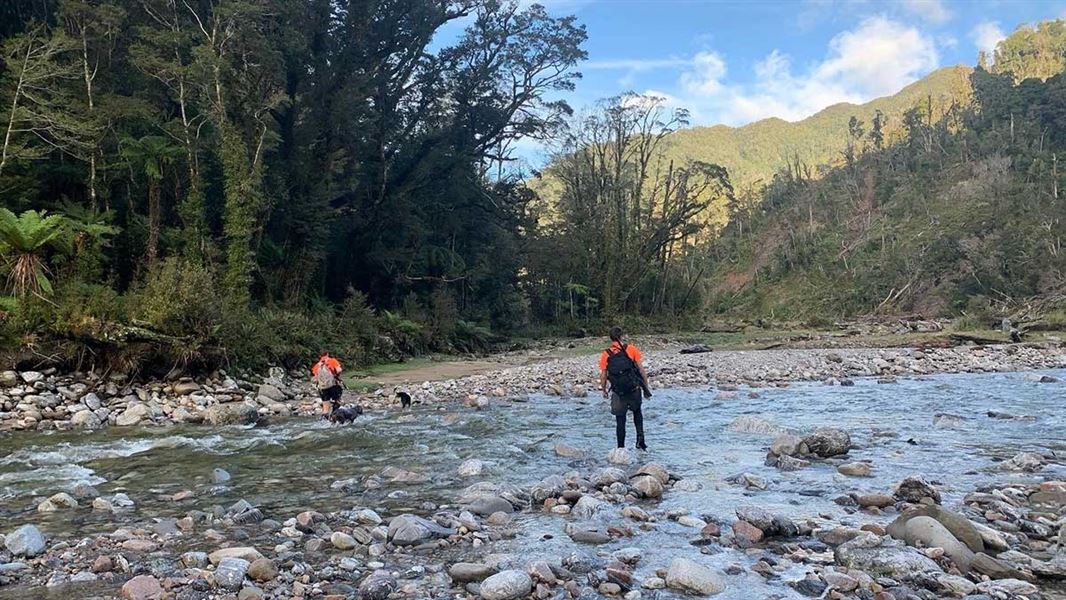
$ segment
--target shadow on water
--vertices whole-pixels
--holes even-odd
[[[452,504],[462,489],[477,480],[528,485],[548,475],[597,466],[613,442],[613,420],[600,398],[568,399],[533,397],[527,402],[501,403],[482,413],[455,406],[402,413],[372,413],[348,427],[334,427],[313,419],[292,419],[264,428],[171,427],[131,430],[113,428],[93,433],[10,434],[0,440],[0,532],[30,521],[62,537],[113,531],[120,523],[143,523],[151,517],[182,517],[190,510],[228,505],[242,498],[260,507],[268,518],[283,520],[309,507],[326,512],[366,505],[389,515],[408,510],[425,514],[424,503]],[[742,388],[735,399],[715,400],[715,393],[702,390],[662,390],[644,405],[651,459],[702,485],[698,491],[670,491],[657,509],[683,509],[730,523],[735,506],[753,503],[803,520],[824,515],[855,526],[878,517],[846,514],[832,499],[850,491],[886,491],[905,475],[922,474],[940,485],[947,505],[957,504],[967,492],[988,481],[1066,479],[1066,466],[1058,462],[1033,475],[997,471],[996,464],[1024,450],[1066,454],[1066,416],[1061,408],[1064,384],[1038,384],[1017,373],[937,376],[884,385],[861,379],[854,387],[834,387],[815,383],[757,390],[754,400]],[[858,447],[850,458],[874,463],[874,478],[856,479],[838,475],[832,463],[818,463],[797,472],[783,473],[764,465],[765,451],[773,435],[732,433],[725,426],[741,415],[755,415],[790,429],[807,430],[826,424],[847,429]],[[493,550],[537,557],[563,556],[575,548],[562,531],[567,519],[538,512],[518,516],[521,532],[516,539],[499,543]],[[79,480],[94,483],[103,494],[126,492],[138,506],[114,518],[82,508],[68,513],[38,514],[34,506],[50,494],[71,488]],[[670,521],[605,549],[636,546],[646,549],[638,575],[646,575],[676,555],[693,556],[697,551],[688,543],[698,533]],[[793,597],[791,589],[750,573],[733,577],[724,598]],[[390,465],[428,476],[426,482],[406,485],[386,482],[378,489],[367,489],[362,482]],[[769,490],[751,492],[723,480],[744,471],[768,480]],[[722,569],[734,563],[750,566],[754,558],[726,549],[702,559]],[[457,465],[469,458],[482,459],[489,469],[484,477],[465,481],[456,474]],[[554,455],[557,442],[588,449],[595,458],[575,461]],[[213,484],[210,473],[219,466],[234,476],[225,484]],[[164,497],[187,488],[197,493],[193,499],[176,503]],[[946,427],[933,427],[935,414],[959,416]],[[213,549],[201,540],[188,542],[188,549]],[[277,542],[266,537],[255,541],[268,549]],[[1013,415],[1012,419],[990,417],[989,411]],[[801,566],[784,579],[801,578]]]

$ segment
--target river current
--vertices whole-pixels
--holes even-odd
[[[602,466],[613,443],[613,418],[600,398],[568,399],[534,396],[523,402],[499,401],[483,412],[454,405],[368,414],[351,426],[335,427],[314,419],[291,419],[256,428],[184,426],[57,433],[14,433],[0,437],[0,532],[31,522],[58,538],[110,531],[125,523],[144,523],[152,517],[182,517],[188,510],[230,505],[242,498],[259,507],[266,517],[282,521],[307,508],[325,512],[368,506],[387,516],[405,512],[427,514],[425,504],[453,505],[463,488],[477,481],[529,485],[549,475]],[[825,518],[854,525],[891,518],[849,513],[832,499],[852,491],[889,492],[894,483],[909,475],[923,475],[941,488],[946,506],[956,506],[965,494],[990,481],[1066,480],[1066,383],[1037,383],[1030,373],[937,375],[887,384],[861,378],[852,388],[805,382],[783,388],[739,389],[732,398],[710,390],[660,390],[644,406],[649,453],[638,459],[659,462],[678,475],[701,484],[695,491],[668,490],[663,500],[648,510],[685,510],[729,523],[738,504],[752,504],[802,520]],[[742,415],[753,415],[801,432],[825,425],[848,430],[856,447],[848,459],[872,462],[873,478],[849,478],[836,473],[837,462],[816,462],[808,468],[786,473],[763,464],[772,434],[733,433],[726,426]],[[674,522],[664,522],[654,529],[600,548],[583,547],[588,552],[634,546],[644,549],[638,578],[666,565],[673,556],[688,556],[723,569],[735,563],[748,568],[757,558],[728,548],[704,557],[690,543],[699,533]],[[559,557],[577,548],[562,531],[569,518],[538,511],[516,514],[517,538],[497,543],[492,550],[531,559]],[[43,498],[84,481],[95,485],[103,495],[124,492],[137,504],[132,511],[113,517],[83,508],[46,515],[34,509]],[[720,598],[800,597],[780,582],[766,584],[761,575],[747,572],[728,578],[728,591]],[[429,481],[415,484],[386,483],[379,489],[336,485],[337,481],[364,479],[390,465],[425,475]],[[1026,450],[1057,458],[1034,475],[1004,471],[999,463]],[[457,466],[471,457],[486,462],[487,474],[470,480],[458,477]],[[767,490],[748,490],[725,480],[743,471],[765,479]],[[587,450],[591,458],[579,460],[558,457],[553,448],[560,442]],[[164,497],[187,488],[197,493],[193,500],[175,504]],[[216,467],[228,470],[233,479],[217,485],[210,476]],[[214,550],[197,535],[185,549]],[[257,544],[268,551],[278,540],[265,536]],[[801,579],[804,568],[798,566],[784,579]],[[933,425],[937,414],[961,416]],[[624,521],[614,509],[607,523]],[[1049,371],[1061,381],[1066,371]]]

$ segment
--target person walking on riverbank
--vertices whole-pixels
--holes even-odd
[[[610,331],[611,346],[602,353],[599,360],[600,376],[600,385],[604,398],[608,398],[608,383],[610,383],[611,413],[615,416],[617,447],[624,448],[626,435],[626,414],[631,411],[637,438],[636,449],[647,450],[643,426],[642,397],[651,398],[651,393],[647,375],[641,363],[642,355],[638,348],[622,341],[623,333],[622,328],[615,326]]]
[[[323,352],[319,360],[311,369],[313,378],[320,395],[322,414],[323,418],[328,418],[331,412],[339,403],[342,393],[340,375],[342,368],[340,362],[327,352]]]

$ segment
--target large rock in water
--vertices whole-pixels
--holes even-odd
[[[207,409],[204,414],[204,420],[207,424],[214,425],[249,424],[256,422],[259,416],[256,406],[243,402],[234,402],[236,403],[217,404]]]
[[[416,545],[429,540],[448,536],[455,532],[450,529],[444,528],[434,522],[413,515],[405,514],[393,518],[390,522],[388,530],[388,539],[398,546]]]
[[[572,509],[571,513],[575,518],[587,519],[593,517],[602,509],[606,506],[605,502],[590,495],[583,495],[575,504]]]
[[[684,558],[676,558],[670,564],[667,571],[666,584],[673,589],[703,595],[713,595],[724,591],[725,585],[722,576],[714,570]]]
[[[464,506],[462,508],[480,516],[487,516],[497,512],[512,513],[514,509],[513,505],[505,499],[494,496],[480,496]]]
[[[936,520],[948,530],[956,539],[966,545],[971,551],[976,553],[985,551],[984,537],[979,529],[963,515],[948,510],[936,505],[924,505],[906,510],[887,527],[888,534],[894,538],[904,540],[906,531],[905,527],[909,520],[919,516],[931,517]],[[1006,546],[998,549],[1005,550]]]
[[[456,563],[451,566],[448,571],[449,575],[454,582],[464,583],[481,581],[497,573],[497,569],[493,566],[481,563]]]
[[[923,478],[919,477],[909,477],[897,484],[894,494],[895,498],[900,501],[912,503],[921,503],[926,499],[936,504],[941,504],[941,496],[940,492]]]
[[[17,557],[33,557],[42,554],[46,548],[45,538],[37,527],[28,524],[20,527],[11,533],[6,535],[4,539],[4,544],[7,550]]]
[[[904,534],[904,540],[909,546],[932,547],[943,548],[945,555],[952,559],[962,572],[968,572],[974,559],[974,553],[954,536],[946,528],[933,518],[924,516],[916,516],[906,522]]]
[[[881,575],[904,580],[926,572],[941,573],[941,569],[935,562],[914,548],[904,546],[882,545],[881,538],[871,533],[864,532],[853,539],[838,546],[834,552],[835,562],[840,565],[861,570],[873,575]]]
[[[851,441],[848,433],[839,429],[826,427],[817,429],[816,431],[804,438],[803,443],[807,448],[809,453],[825,458],[845,454],[851,449]]]
[[[506,570],[489,577],[480,584],[480,595],[485,600],[515,600],[529,595],[532,590],[532,581],[529,575],[523,571],[515,570]]]

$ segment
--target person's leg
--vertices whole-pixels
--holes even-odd
[[[636,444],[636,448],[642,450],[647,450],[644,433],[641,401],[638,399],[632,408],[634,425],[635,426],[637,439]]]
[[[618,448],[625,448],[626,426],[626,413],[623,413],[619,415],[615,415],[616,421],[616,440]]]

